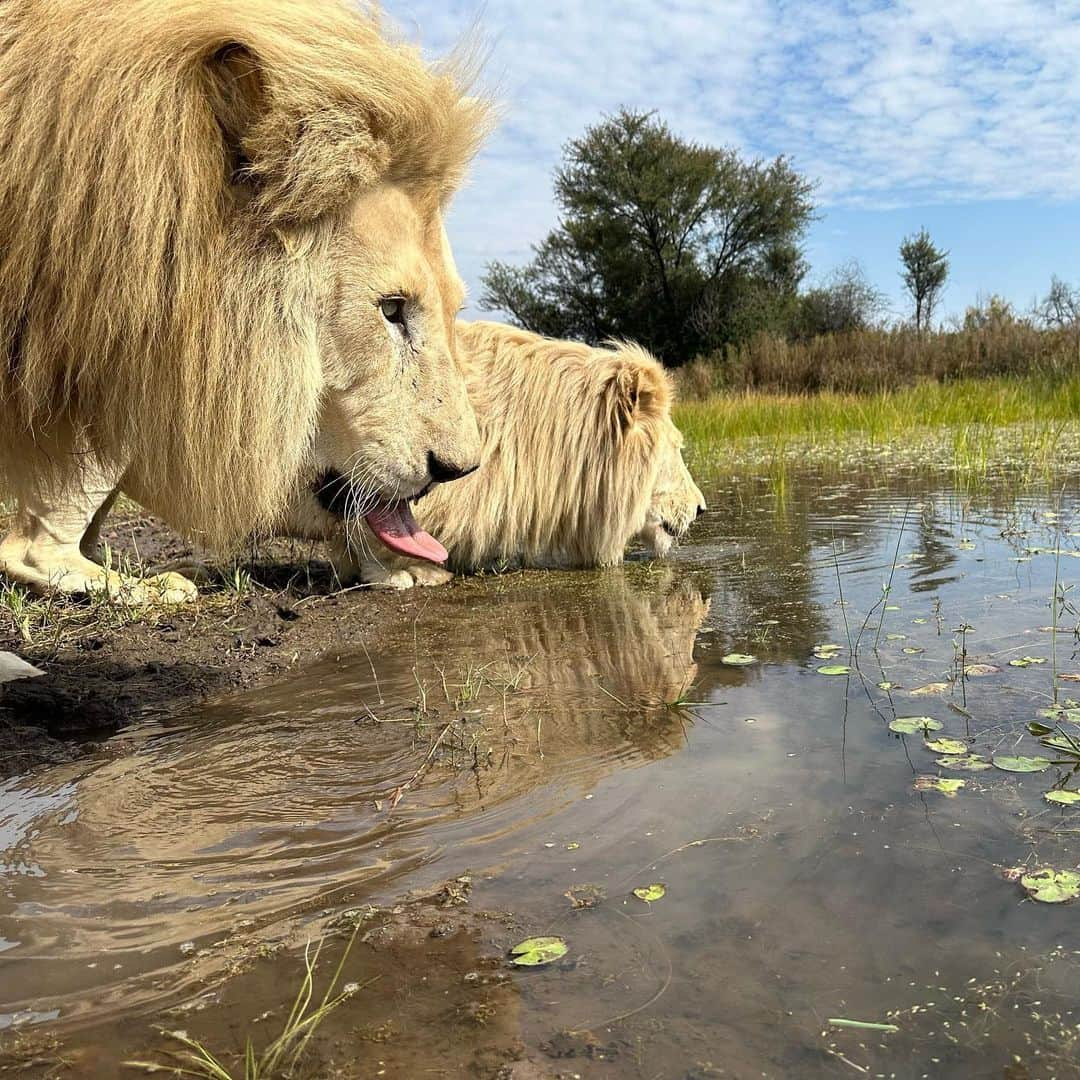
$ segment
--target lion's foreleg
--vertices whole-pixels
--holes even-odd
[[[0,542],[0,571],[10,580],[38,592],[55,591],[71,595],[102,594],[117,602],[140,606],[155,603],[181,603],[197,595],[193,585],[177,575],[167,574],[138,579],[129,578],[94,561],[101,525],[118,492],[120,470],[110,470],[88,456],[68,482],[59,489],[36,493],[20,502],[11,530]]]

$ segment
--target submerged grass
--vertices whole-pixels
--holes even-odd
[[[313,947],[310,941],[304,951],[304,974],[300,987],[282,1031],[263,1051],[257,1053],[250,1035],[246,1041],[242,1060],[234,1070],[202,1044],[182,1031],[166,1032],[168,1036],[182,1045],[183,1050],[168,1053],[173,1063],[165,1067],[158,1062],[128,1061],[126,1067],[144,1069],[150,1072],[168,1071],[177,1076],[194,1077],[200,1080],[275,1080],[294,1076],[318,1027],[332,1011],[363,988],[357,983],[348,983],[337,991],[342,971],[356,937],[355,930],[343,952],[318,1005],[313,1006],[315,995],[315,972],[323,941]]]

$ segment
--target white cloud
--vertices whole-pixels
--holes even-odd
[[[386,8],[408,33],[436,53],[443,52],[475,23],[491,46],[486,77],[506,106],[504,124],[475,167],[473,184],[460,198],[450,227],[463,273],[475,286],[483,264],[494,257],[521,261],[555,221],[550,179],[565,142],[620,105],[657,110],[677,132],[687,137],[763,155],[790,154],[800,169],[819,181],[818,198],[822,204],[879,207],[983,199],[1080,197],[1080,4],[1075,0],[825,0],[819,3],[802,0],[501,0],[390,0]]]

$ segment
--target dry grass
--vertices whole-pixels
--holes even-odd
[[[876,393],[903,388],[924,381],[943,382],[1011,376],[1056,380],[1080,378],[1080,330],[1041,330],[1028,321],[1010,318],[971,328],[920,335],[909,329],[869,330],[824,336],[797,343],[763,332],[746,343],[694,361],[680,372],[680,390],[684,399],[703,398],[717,391],[761,390],[782,393]]]

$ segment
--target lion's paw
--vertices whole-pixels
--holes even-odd
[[[408,565],[407,572],[411,575],[416,586],[424,587],[445,585],[453,579],[453,573],[443,567],[428,563]]]
[[[139,583],[146,594],[149,602],[167,605],[178,605],[194,602],[198,597],[198,588],[194,582],[182,574],[174,572],[164,572],[147,577]]]

